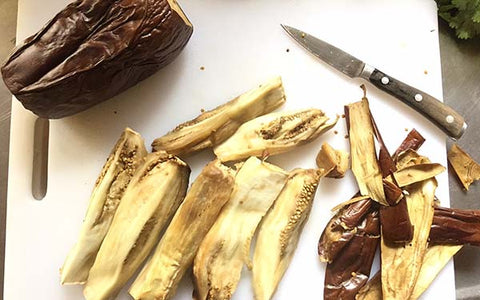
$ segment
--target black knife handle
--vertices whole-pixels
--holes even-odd
[[[403,102],[422,114],[452,138],[457,139],[461,137],[467,127],[463,117],[450,107],[444,104],[434,97],[410,86],[376,69],[375,69],[369,77],[370,82],[380,89],[399,99]]]

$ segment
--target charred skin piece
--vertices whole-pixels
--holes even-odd
[[[109,230],[98,252],[95,262],[90,270],[87,283],[84,289],[85,298],[90,300],[99,299],[110,299],[115,298],[125,284],[145,259],[157,242],[160,234],[184,199],[188,185],[190,169],[183,161],[165,152],[148,153],[144,164],[138,170],[131,181],[124,195],[115,215]]]
[[[251,157],[242,165],[235,178],[235,185],[231,198],[222,210],[217,220],[203,240],[194,260],[193,272],[195,277],[195,300],[220,299],[230,299],[240,279],[242,269],[245,264],[251,269],[250,254],[250,244],[258,225],[273,203],[282,189],[289,174],[278,167],[255,158]]]
[[[294,111],[271,113],[257,118],[245,123],[228,139],[214,149],[216,155],[222,162],[229,161],[240,160],[252,156],[262,157],[266,155],[273,155],[293,150],[296,147],[311,142],[336,124],[338,117],[332,121],[320,110],[316,109],[306,109]]]
[[[151,299],[162,300],[171,299],[175,293],[178,285],[184,274],[191,265],[203,239],[216,220],[222,208],[229,199],[234,186],[234,174],[233,170],[223,165],[216,159],[207,165],[193,183],[184,200],[177,211],[155,250],[153,255],[144,267],[130,288],[129,293],[135,299]]]
[[[262,221],[258,234],[253,258],[252,281],[256,300],[268,300],[272,298],[278,286],[293,257],[299,241],[301,233],[308,219],[312,206],[318,184],[320,179],[323,174],[323,170],[307,169],[295,169],[290,174],[283,188],[272,207]]]
[[[324,299],[345,299],[354,299],[359,289],[367,283],[374,257],[380,238],[380,232],[378,211],[372,210],[367,215],[361,224],[356,228],[358,229],[350,243],[344,247],[333,262],[327,265],[325,278]]]
[[[110,226],[116,211],[120,203],[125,191],[136,171],[143,162],[144,158],[147,154],[143,138],[137,133],[131,129],[127,128],[120,137],[107,160],[97,180],[89,202],[88,210],[84,219],[77,242],[70,251],[61,270],[61,284],[83,284],[87,279],[89,271],[95,260],[98,251]]]
[[[434,215],[430,233],[430,243],[441,245],[458,245],[469,244],[475,246],[480,246],[480,211],[476,210],[465,210],[440,207],[435,207]]]
[[[425,138],[417,131],[414,129],[412,129],[393,155],[393,158],[396,163],[397,159],[397,158],[400,153],[403,152],[408,149],[415,150],[415,151],[419,149],[423,144],[425,142]]]
[[[1,69],[4,81],[7,87],[26,108],[43,118],[61,118],[77,113],[116,95],[148,77],[174,60],[188,42],[193,31],[191,24],[175,0],[78,0],[70,4],[49,21],[39,32],[28,38],[14,50]]]
[[[349,243],[358,231],[357,227],[361,225],[367,215],[376,204],[369,199],[361,200],[341,208],[329,222],[322,233],[318,246],[318,251],[321,261],[330,263],[334,261],[343,248]]]
[[[175,155],[184,155],[210,147],[214,147],[220,144],[228,138],[244,123],[257,117],[271,112],[280,106],[285,102],[285,96],[281,79],[280,77],[276,77],[257,88],[253,89],[222,105],[210,111],[205,112],[196,118],[179,125],[173,130],[160,138],[155,139],[152,145],[154,151],[163,150]]]

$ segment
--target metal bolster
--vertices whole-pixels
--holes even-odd
[[[360,74],[360,77],[365,79],[368,80],[374,71],[375,69],[374,67],[367,64],[366,63],[363,69]]]

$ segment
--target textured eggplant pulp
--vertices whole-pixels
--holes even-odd
[[[320,178],[324,175],[322,170],[313,170],[295,169],[289,176],[286,183],[275,202],[273,206],[264,218],[260,227],[254,252],[252,273],[253,277],[253,287],[256,300],[266,300],[271,299],[279,283],[290,263],[298,244],[301,233],[310,213],[315,194]]]
[[[336,124],[338,117],[333,121],[329,122],[329,118],[320,110],[316,109],[308,109],[289,112],[285,112],[271,113],[257,118],[245,123],[228,139],[213,150],[221,161],[231,161],[243,159],[252,156],[260,157],[266,155],[273,155],[286,152],[292,150],[297,146],[311,142],[323,133],[331,128]]]
[[[235,186],[230,199],[203,241],[195,258],[193,270],[195,278],[195,299],[199,300],[214,299],[230,299],[235,290],[241,275],[244,264],[251,265],[249,257],[250,244],[257,226],[280,192],[284,185],[288,175],[285,171],[273,165],[261,161],[255,157],[251,157],[242,165],[235,178]]]
[[[139,134],[128,128],[123,133],[113,149],[96,182],[90,200],[87,212],[83,222],[78,240],[68,255],[61,270],[61,284],[82,284],[87,280],[88,274],[111,223],[118,206],[127,187],[134,174],[143,161],[143,159],[147,154],[143,139]]]
[[[196,118],[181,124],[173,130],[160,138],[155,139],[152,145],[154,151],[164,150],[170,153],[178,155],[184,155],[210,147],[217,146],[228,138],[244,123],[263,114],[269,113],[282,105],[286,101],[281,78],[277,76],[259,87],[247,92],[228,102],[210,111],[205,112]]]
[[[204,168],[193,184],[169,225],[155,250],[153,255],[144,267],[130,288],[129,293],[135,299],[171,299],[175,293],[180,280],[191,265],[203,239],[216,220],[221,209],[229,199],[234,186],[234,171],[216,161],[213,161]]]
[[[113,299],[144,260],[158,240],[159,234],[178,208],[186,193],[190,171],[189,167],[182,161],[175,157],[164,152],[157,152],[147,155],[145,163],[136,173],[129,185],[124,195],[107,234],[101,246],[95,261],[90,271],[87,283],[84,290],[85,299]]]
[[[175,59],[187,43],[193,31],[192,26],[176,2],[171,0],[78,0],[69,5],[59,13],[36,34],[30,37],[17,47],[1,69],[6,86],[27,109],[44,118],[60,118],[77,113],[116,95],[148,77]]]

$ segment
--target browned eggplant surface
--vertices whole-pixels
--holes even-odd
[[[49,21],[39,32],[28,38],[16,48],[1,69],[6,86],[26,108],[43,118],[60,118],[77,113],[114,96],[143,80],[175,59],[187,43],[193,31],[192,25],[174,0],[78,0],[70,4]]]

